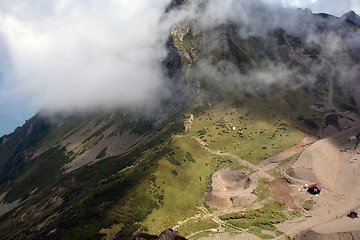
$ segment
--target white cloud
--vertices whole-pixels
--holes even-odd
[[[1,96],[9,98],[15,96],[20,97],[35,107],[59,110],[87,109],[93,107],[139,105],[157,101],[163,81],[161,62],[166,55],[165,44],[168,29],[164,29],[164,34],[158,34],[161,29],[159,23],[165,7],[164,1],[155,4],[151,1],[117,1],[113,0],[101,1],[73,1],[69,0],[57,1],[25,1],[15,0],[3,5],[0,9],[0,35],[4,42],[7,50],[10,66],[4,73],[4,87],[0,91]]]
[[[0,80],[0,98],[8,102],[21,100],[34,109],[45,108],[59,110],[90,109],[94,107],[105,107],[154,104],[168,91],[164,87],[164,76],[162,75],[161,62],[166,55],[165,44],[170,28],[175,22],[185,19],[196,19],[201,27],[208,26],[212,27],[230,20],[243,24],[245,28],[242,36],[267,34],[267,29],[275,25],[284,27],[298,25],[295,18],[288,17],[288,21],[283,21],[276,16],[259,13],[257,17],[247,7],[255,5],[243,0],[211,0],[205,12],[193,7],[164,19],[163,14],[169,0],[35,0],[31,1],[21,0],[0,0],[0,42],[4,43],[3,53],[0,53],[0,61],[7,59],[6,67],[0,68],[0,72],[4,73],[3,80]],[[314,11],[340,12],[344,13],[352,9],[359,10],[359,2],[355,0],[334,1],[318,0],[293,1],[287,0],[263,0],[272,6],[309,7]],[[288,27],[296,32],[298,28]]]

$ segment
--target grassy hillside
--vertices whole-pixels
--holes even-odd
[[[281,109],[272,108],[273,104],[260,103],[263,99],[253,99],[242,102],[243,107],[228,106],[224,103],[211,110],[207,110],[202,114],[196,117],[192,128],[191,133],[206,142],[208,146],[212,149],[234,154],[252,163],[257,164],[266,158],[275,154],[299,142],[304,138],[305,134],[294,127],[293,122],[286,117],[286,112]]]
[[[153,184],[152,175],[157,168],[159,159],[170,151],[168,147],[171,135],[182,131],[182,122],[174,119],[150,139],[131,151],[119,156],[107,158],[97,163],[83,167],[68,174],[55,174],[59,169],[49,160],[58,158],[64,161],[66,157],[61,150],[52,150],[40,156],[47,162],[36,161],[36,165],[16,181],[25,185],[14,183],[17,188],[13,188],[9,193],[9,198],[20,197],[20,191],[28,188],[34,191],[24,196],[21,203],[22,207],[1,217],[1,224],[0,228],[3,232],[3,239],[18,238],[37,239],[39,235],[45,235],[52,232],[49,238],[58,239],[73,239],[74,235],[78,239],[98,238],[101,234],[98,232],[103,228],[107,228],[117,223],[121,223],[124,227],[119,229],[119,238],[127,240],[138,227],[133,223],[141,221],[156,207],[161,203],[161,195]],[[11,227],[14,222],[18,223],[15,230]],[[54,167],[53,171],[45,168],[50,165]],[[45,154],[51,154],[50,158]]]
[[[198,206],[203,205],[203,198],[209,184],[211,175],[218,169],[229,164],[229,161],[223,159],[213,155],[206,150],[196,141],[189,137],[177,137],[173,139],[171,146],[172,151],[166,156],[159,161],[159,168],[154,174],[155,184],[163,194],[163,202],[160,208],[153,211],[143,223],[150,233],[159,233],[165,229],[171,227],[176,223],[189,217],[199,212]]]

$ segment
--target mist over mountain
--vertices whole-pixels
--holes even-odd
[[[330,33],[320,34],[321,24],[331,22],[311,13],[309,10],[297,10],[283,7],[278,4],[258,1],[193,1],[177,11],[169,12],[164,15],[166,1],[155,3],[151,1],[134,3],[109,1],[103,2],[42,2],[28,3],[17,1],[2,7],[1,36],[9,63],[4,72],[4,83],[0,94],[6,99],[19,99],[31,107],[51,111],[87,111],[100,108],[107,109],[115,109],[120,107],[140,109],[148,114],[156,109],[172,95],[169,77],[164,70],[163,62],[167,54],[166,43],[170,30],[175,23],[188,22],[194,30],[204,31],[229,23],[237,24],[237,31],[240,38],[246,39],[250,37],[264,37],[275,28],[282,28],[289,34],[302,37],[305,41],[323,44],[326,38],[330,39],[327,44],[337,44],[331,38]],[[353,33],[345,37],[348,44],[355,45],[358,34]],[[340,30],[339,21],[334,20],[334,31]]]

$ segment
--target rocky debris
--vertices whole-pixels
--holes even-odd
[[[248,176],[246,173],[241,170],[232,170],[229,168],[224,168],[216,172],[212,177],[212,184],[205,196],[204,200],[212,207],[221,208],[228,208],[234,206],[238,206],[251,204],[256,198],[256,196],[250,193],[253,188],[249,187],[256,182],[256,177],[252,175]]]
[[[179,39],[181,41],[183,41],[184,36],[188,33],[189,33],[190,29],[190,26],[185,24],[177,24],[171,31],[172,36],[176,35]]]
[[[191,129],[194,119],[194,115],[192,113],[189,118],[184,121],[184,125],[185,131],[187,131]]]

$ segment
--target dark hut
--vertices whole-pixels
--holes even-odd
[[[310,185],[308,188],[307,192],[312,195],[315,195],[320,194],[321,190],[322,192],[323,187],[319,184],[312,184],[314,185]]]
[[[351,212],[347,214],[347,217],[352,218],[357,218],[358,217],[358,213],[354,211],[349,211]]]

